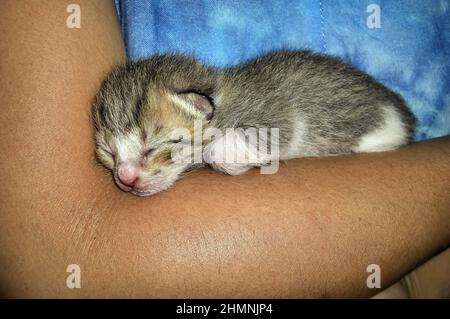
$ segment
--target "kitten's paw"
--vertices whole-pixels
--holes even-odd
[[[235,163],[214,163],[210,166],[212,166],[214,170],[225,173],[226,174],[235,176],[237,175],[241,175],[243,174],[253,167],[252,165]]]

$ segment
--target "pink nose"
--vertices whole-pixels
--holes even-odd
[[[135,183],[138,179],[138,170],[136,166],[132,163],[126,162],[119,164],[118,171],[118,177],[121,182],[125,185],[132,187],[133,187]]]

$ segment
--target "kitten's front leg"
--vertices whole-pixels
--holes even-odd
[[[212,163],[211,166],[214,170],[230,175],[236,176],[237,175],[241,175],[245,173],[250,169],[254,167],[255,166],[250,165],[235,163]]]
[[[258,148],[251,145],[239,134],[228,133],[227,135],[216,138],[204,147],[203,156],[204,161],[215,170],[221,172],[231,175],[239,175],[243,174],[254,167],[259,167],[268,164],[268,157],[258,153]]]

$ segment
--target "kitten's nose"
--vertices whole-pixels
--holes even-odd
[[[133,187],[135,183],[138,179],[138,170],[136,166],[132,163],[127,162],[119,164],[117,175],[122,184],[132,187]]]

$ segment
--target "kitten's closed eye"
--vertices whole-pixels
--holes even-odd
[[[169,142],[174,143],[177,144],[175,143],[180,143],[181,142],[183,138],[181,137],[178,139],[170,140]]]
[[[110,158],[114,158],[114,156],[113,152],[104,148],[101,148],[101,152],[102,150],[106,155],[112,157]]]
[[[152,148],[151,148],[145,151],[143,154],[144,157],[148,157],[154,153],[154,151],[158,148],[156,147]],[[170,143],[174,144],[178,143],[182,141],[182,138],[174,140],[170,140],[164,143]]]
[[[147,150],[146,150],[143,155],[145,157],[147,157],[151,155],[155,150],[155,148],[151,148]]]

